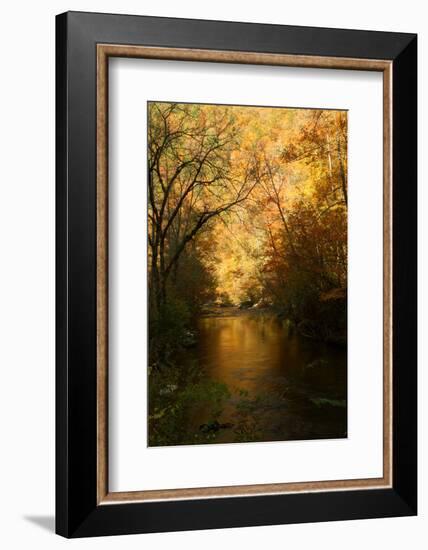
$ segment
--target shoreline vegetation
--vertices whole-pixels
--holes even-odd
[[[149,274],[149,446],[346,437],[347,246],[347,117],[343,111],[297,110],[151,102],[149,108],[148,161],[149,165],[148,252]],[[282,376],[260,378],[257,342],[248,361],[262,391],[229,380],[228,360],[240,350],[228,347],[217,370],[213,358],[217,352],[208,345],[222,333],[224,338],[239,334],[235,346],[244,345],[250,336],[264,346],[265,330],[273,343],[263,356],[285,354],[288,361],[277,364]],[[300,353],[288,357],[287,349],[294,346]],[[248,366],[236,364],[235,371]]]

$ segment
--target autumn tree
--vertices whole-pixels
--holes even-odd
[[[282,143],[279,156],[271,145],[259,153],[260,158],[258,178],[265,200],[265,209],[269,214],[266,230],[266,244],[271,253],[265,265],[265,284],[275,299],[285,310],[287,316],[311,326],[311,331],[327,335],[330,330],[330,318],[336,322],[338,310],[346,314],[347,259],[347,213],[346,114],[342,112],[311,111],[300,114],[301,121]],[[346,323],[342,314],[341,324]]]
[[[172,273],[178,269],[179,263],[186,249],[210,221],[245,201],[253,187],[250,163],[242,172],[236,173],[233,169],[231,161],[232,152],[239,148],[240,140],[239,127],[231,110],[227,107],[205,106],[191,104],[149,103],[148,160],[149,216],[149,228],[150,284],[156,307],[160,310],[166,299],[167,285]]]

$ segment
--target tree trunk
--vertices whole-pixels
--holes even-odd
[[[346,205],[348,204],[346,175],[343,164],[342,157],[340,141],[340,139],[338,136],[337,141],[337,150],[339,166],[341,183],[342,191],[344,200]]]

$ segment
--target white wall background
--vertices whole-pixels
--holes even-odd
[[[0,385],[0,545],[6,549],[37,548],[50,549],[72,544],[74,548],[138,548],[145,545],[153,550],[167,548],[205,549],[240,546],[250,549],[264,547],[356,549],[381,545],[389,550],[410,546],[414,550],[425,548],[428,531],[427,507],[428,485],[424,469],[420,470],[420,517],[413,518],[283,526],[78,540],[70,542],[53,535],[54,489],[54,15],[67,10],[79,10],[316,26],[413,32],[419,32],[420,98],[424,89],[428,24],[423,1],[409,0],[405,3],[391,0],[363,0],[345,3],[341,0],[303,0],[299,2],[217,0],[213,2],[164,0],[156,3],[126,0],[56,1],[21,2],[17,0],[3,4],[0,21],[1,58],[0,118],[0,364],[2,379]],[[424,292],[420,290],[420,465],[426,460],[426,444],[421,434],[426,431],[427,407],[422,398],[428,389],[423,369],[423,320]],[[425,173],[422,156],[427,118],[423,104],[419,109],[420,130],[420,253],[425,243],[422,213],[427,197],[422,185]],[[425,270],[421,256],[420,281],[424,278]]]

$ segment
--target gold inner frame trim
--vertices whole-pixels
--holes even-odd
[[[392,422],[393,414],[392,391],[392,61],[294,55],[156,47],[98,44],[97,51],[97,335],[97,502],[101,506],[111,503],[229,497],[304,492],[385,488],[392,486]],[[147,490],[123,492],[109,492],[108,483],[108,61],[109,57],[120,57],[226,63],[375,71],[383,72],[383,477],[376,478],[264,484],[161,490]]]

